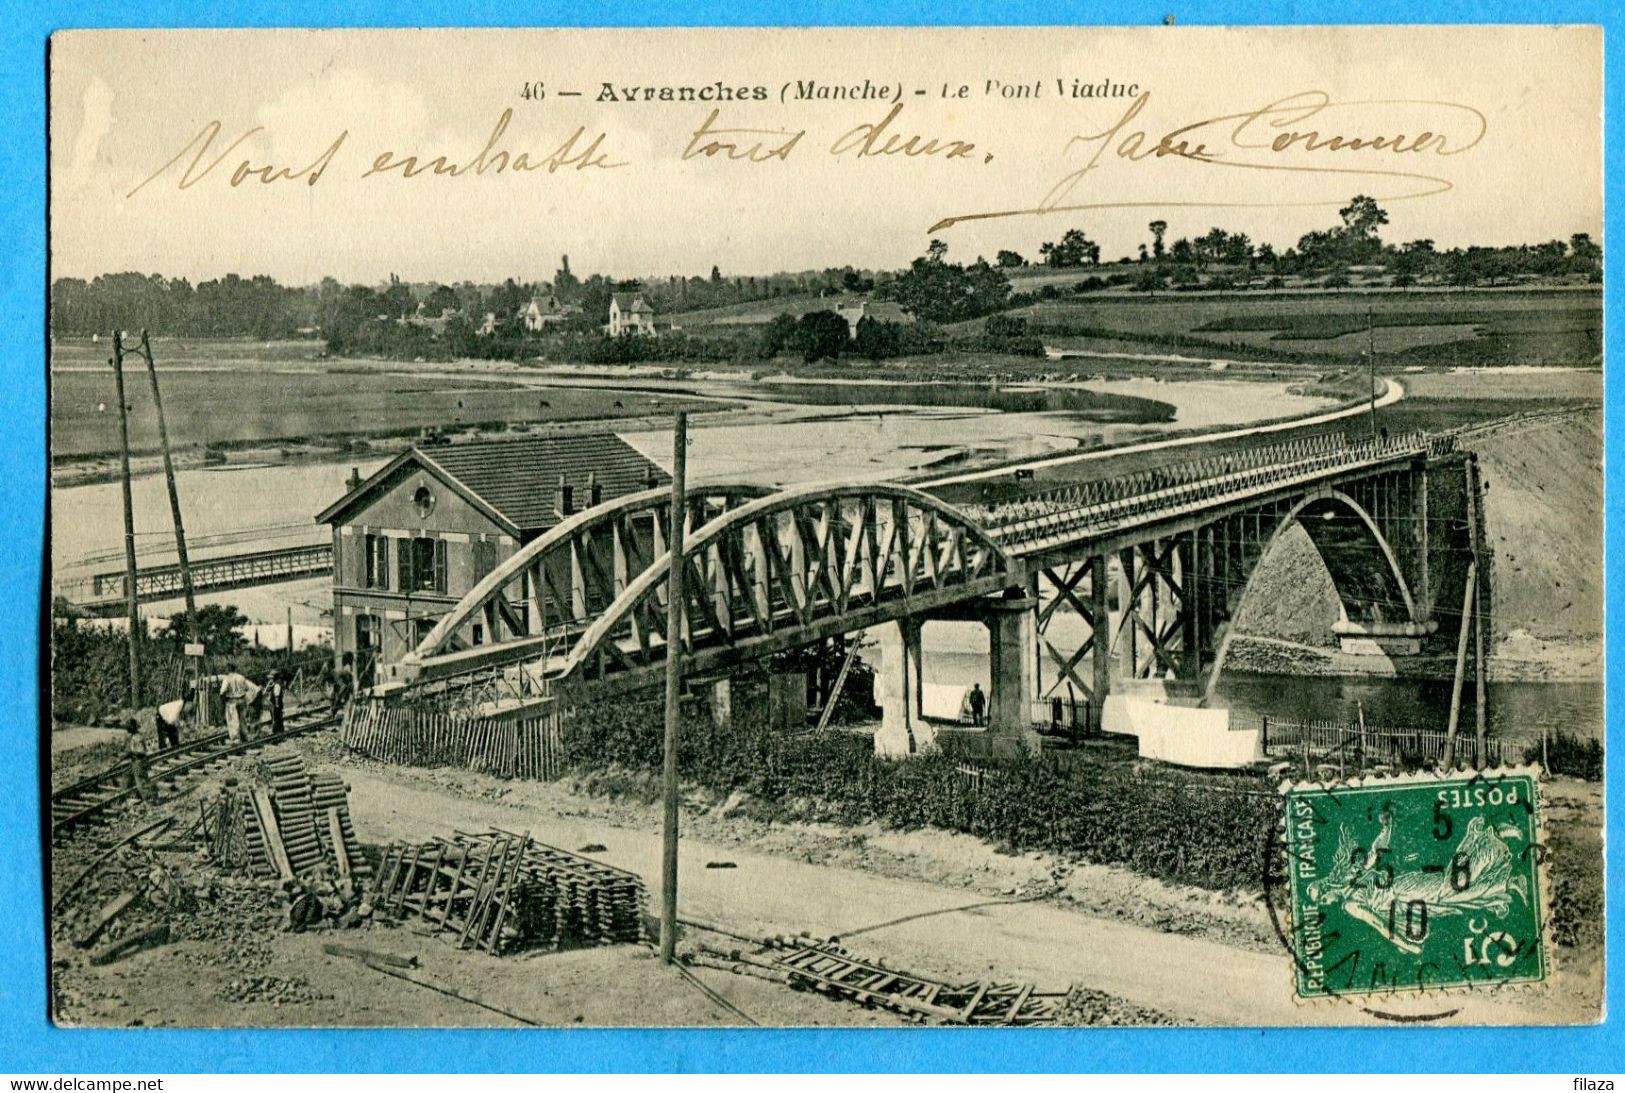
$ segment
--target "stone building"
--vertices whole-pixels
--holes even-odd
[[[537,437],[410,449],[361,482],[315,518],[333,527],[333,608],[335,656],[340,660],[353,653],[360,683],[371,685],[379,665],[393,663],[416,646],[448,609],[514,551],[581,509],[669,482],[670,476],[613,433],[577,436]],[[487,639],[475,622],[463,639],[475,646]]]

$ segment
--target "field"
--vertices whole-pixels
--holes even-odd
[[[1360,362],[1374,341],[1380,368],[1540,365],[1601,367],[1602,306],[1600,292],[1588,290],[1469,290],[1353,293],[1161,294],[1157,296],[1091,295],[1045,301],[1016,311],[1050,346],[1079,352],[1156,354],[1308,364]]]
[[[295,443],[312,438],[410,433],[431,425],[442,429],[505,428],[511,422],[539,423],[638,417],[668,412],[676,395],[595,388],[550,387],[544,391],[503,380],[408,374],[310,360],[311,343],[234,343],[195,343],[186,351],[160,343],[154,347],[162,378],[164,407],[171,443],[178,448],[280,441]],[[115,379],[88,341],[57,349],[52,377],[50,423],[53,458],[87,457],[118,449]],[[138,358],[126,366],[132,449],[156,451],[159,438],[147,378]],[[720,408],[726,402],[684,399],[690,410]]]

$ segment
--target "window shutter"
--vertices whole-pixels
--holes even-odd
[[[373,588],[378,586],[378,575],[376,571],[376,553],[377,539],[375,535],[367,534],[364,539],[365,551],[365,558],[364,587]]]
[[[447,573],[447,542],[443,539],[435,539],[434,544],[434,557],[435,561],[434,576],[434,586],[436,591],[442,594],[446,593],[448,588]]]
[[[376,575],[377,587],[384,589],[389,589],[389,555],[387,538],[380,536],[377,543],[376,560]]]
[[[412,571],[412,540],[403,537],[397,540],[397,590],[404,592],[414,591],[411,586]]]

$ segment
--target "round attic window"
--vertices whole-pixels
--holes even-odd
[[[419,486],[413,494],[413,503],[417,514],[421,517],[426,517],[433,511],[435,504],[435,497],[432,491],[426,486]]]

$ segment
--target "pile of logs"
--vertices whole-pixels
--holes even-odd
[[[371,871],[360,850],[349,811],[346,790],[342,778],[329,772],[311,772],[298,755],[278,749],[263,756],[249,785],[228,779],[215,800],[212,821],[206,824],[211,859],[220,866],[287,881],[323,870],[341,879],[364,879]]]
[[[497,954],[528,948],[558,949],[648,940],[645,918],[647,894],[639,876],[513,833],[495,830],[480,834],[456,833],[453,838],[390,846],[383,855],[374,905],[377,914],[419,917],[446,934],[455,934],[459,947],[471,947]]]

